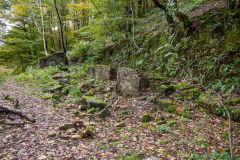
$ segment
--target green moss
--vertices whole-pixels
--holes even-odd
[[[142,116],[141,121],[144,122],[149,122],[155,119],[150,115],[146,113],[145,112]]]
[[[171,120],[167,122],[167,124],[170,128],[171,127],[176,124],[176,120]]]
[[[185,111],[190,111],[190,108],[187,106],[183,106],[183,108],[181,108]]]
[[[88,113],[93,114],[95,112],[95,108],[92,108],[88,110]]]
[[[239,43],[240,39],[240,30],[238,29],[239,30],[232,31],[227,34],[225,42],[225,49],[229,51],[233,51],[238,50],[240,49]]]
[[[227,93],[222,95],[223,98],[227,98],[231,96],[231,94]]]
[[[169,105],[173,105],[173,102],[169,99],[155,99],[155,101],[154,101],[159,107],[163,109],[163,108],[167,108]]]
[[[88,131],[93,132],[94,127],[92,126],[87,126],[86,129]]]
[[[147,123],[141,123],[141,126],[149,126],[151,124]]]
[[[77,110],[70,110],[70,112],[76,116],[80,115],[80,112]]]
[[[101,99],[96,97],[90,96],[85,96],[81,98],[85,99],[87,101],[89,108],[96,108],[103,109],[105,106],[105,102]]]

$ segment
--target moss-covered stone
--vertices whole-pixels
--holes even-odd
[[[87,103],[89,108],[98,108],[102,110],[105,106],[105,102],[101,99],[96,97],[90,96],[84,96],[83,99],[85,99]]]
[[[170,128],[171,127],[176,124],[176,120],[171,120],[167,122],[167,124]]]
[[[155,120],[153,119],[155,118],[150,115],[146,113],[145,112],[142,116],[141,120],[143,121],[141,122],[149,122],[153,120]]]
[[[182,91],[179,91],[178,93],[178,97],[183,97],[181,98],[186,99],[193,100],[198,99],[201,93],[198,88],[193,88],[191,89],[186,90]]]
[[[161,109],[166,108],[170,105],[173,105],[173,102],[169,99],[162,99],[159,97],[158,97],[154,99],[154,103],[158,105]]]
[[[95,112],[95,108],[92,108],[88,110],[88,113],[93,114]]]

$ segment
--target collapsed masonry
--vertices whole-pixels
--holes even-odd
[[[152,101],[157,105],[162,105],[160,106],[169,105],[170,98],[164,99],[167,97],[174,95],[177,99],[182,100],[191,100],[196,102],[200,106],[208,110],[212,113],[221,116],[216,109],[218,105],[217,102],[218,100],[213,95],[206,95],[201,86],[196,84],[189,84],[181,82],[174,84],[170,84],[168,78],[164,77],[150,77],[143,74],[139,74],[136,69],[125,68],[121,68],[115,69],[108,66],[100,65],[96,65],[98,66],[90,67],[86,72],[97,80],[105,80],[116,81],[115,91],[121,94],[126,97],[134,96],[138,96],[146,94],[148,92],[153,92],[156,96]],[[240,98],[234,98],[238,99],[238,103],[232,103],[226,102],[225,106],[226,105],[233,104],[231,114],[233,120],[240,122],[240,108],[239,104],[240,102]],[[215,101],[209,99],[216,99]]]

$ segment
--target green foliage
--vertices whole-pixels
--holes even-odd
[[[41,69],[35,69],[31,67],[27,68],[25,72],[18,75],[16,79],[18,82],[24,84],[29,85],[35,87],[44,91],[51,89],[49,88],[54,88],[58,86],[59,86],[59,84],[56,80],[52,79],[52,75],[55,73],[59,72],[59,68],[57,67],[52,67],[52,66],[47,68]]]
[[[168,132],[169,131],[169,127],[168,127],[164,125],[157,125],[156,128],[157,129],[163,132]]]
[[[186,154],[182,155],[181,159],[186,160],[188,159],[193,160],[193,159],[196,160],[217,160],[230,159],[230,156],[228,152],[227,153],[228,149],[225,149],[225,151],[221,153],[215,152],[214,152],[209,155],[203,154],[199,155],[201,154]],[[234,157],[234,159],[238,159],[240,158],[240,154],[235,154]]]
[[[4,72],[0,72],[0,84],[6,80],[8,75],[8,73]]]
[[[78,87],[71,87],[73,88],[69,90],[71,91],[69,91],[68,96],[73,97],[81,97],[83,95]]]
[[[141,121],[144,122],[149,122],[153,120],[154,118],[150,115],[146,113],[145,112],[142,116]]]
[[[168,108],[168,112],[172,113],[176,111],[176,106],[174,105],[169,105]]]
[[[77,61],[81,62],[85,60],[86,58],[86,53],[90,47],[90,46],[89,42],[82,41],[78,42],[78,43],[74,45],[73,50],[72,48],[71,52],[68,52],[68,56],[67,54],[69,60],[72,62],[79,62]]]
[[[176,121],[175,120],[171,120],[167,122],[167,124],[170,128],[171,127],[176,124]]]

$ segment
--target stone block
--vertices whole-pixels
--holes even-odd
[[[148,79],[143,76],[139,75],[139,74],[135,69],[125,68],[118,68],[117,77],[117,88],[118,92],[120,92],[122,91],[124,96],[133,95],[138,95],[147,90],[149,86],[149,82]]]
[[[115,69],[110,67],[111,66],[101,65],[97,65],[93,67],[89,67],[87,70],[87,73],[93,77],[97,80],[112,80],[116,79],[116,76],[117,74]]]
[[[49,67],[49,66],[64,65],[68,65],[68,60],[66,54],[67,53],[54,53],[53,55],[42,58],[39,59],[38,63],[40,68]]]

